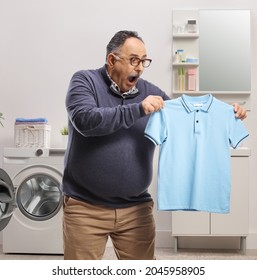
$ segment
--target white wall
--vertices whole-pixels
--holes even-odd
[[[159,86],[169,94],[171,94],[171,79],[172,9],[252,9],[252,40],[253,50],[256,49],[257,19],[257,4],[255,0],[212,0],[132,0],[128,1],[116,0],[103,1],[77,0],[0,0],[0,112],[5,113],[4,129],[0,128],[0,147],[13,145],[14,127],[14,121],[16,117],[47,117],[52,127],[51,142],[52,147],[57,147],[61,145],[61,139],[59,131],[66,122],[66,116],[64,101],[69,81],[73,72],[80,69],[97,68],[104,64],[106,45],[115,32],[122,29],[137,30],[144,40],[148,49],[148,54],[153,60],[152,66],[145,71],[144,77]],[[255,170],[257,163],[256,151],[257,129],[254,121],[257,115],[257,104],[256,82],[257,68],[256,52],[252,51],[252,82],[251,111],[245,123],[250,131],[251,136],[248,142],[252,150],[251,162],[250,211],[250,234],[247,247],[252,249],[257,247],[257,174]],[[170,213],[157,213],[157,230],[166,238],[171,229]]]

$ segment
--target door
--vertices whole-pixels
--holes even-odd
[[[60,188],[61,175],[54,171],[49,168],[41,167],[31,167],[20,172],[19,176],[17,176],[13,179],[13,183],[16,190],[16,200],[17,206],[23,215],[31,220],[40,221],[45,221],[50,219],[56,215],[59,211],[61,207],[62,203],[62,196]]]
[[[10,220],[12,216],[13,212],[15,208],[15,200],[14,187],[12,181],[9,176],[4,170],[0,168],[0,231],[1,231],[6,227]]]

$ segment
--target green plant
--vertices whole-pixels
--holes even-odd
[[[68,126],[65,126],[60,130],[61,134],[62,135],[68,135]]]
[[[3,126],[2,120],[4,120],[3,114],[1,112],[0,115],[0,125]]]

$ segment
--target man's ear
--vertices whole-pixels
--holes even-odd
[[[109,54],[108,54],[107,58],[107,62],[108,66],[112,68],[114,65],[116,61],[116,60],[115,56],[111,53]]]

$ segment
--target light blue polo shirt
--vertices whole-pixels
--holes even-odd
[[[160,150],[158,168],[158,210],[193,210],[222,213],[228,213],[230,209],[230,191],[231,187],[230,170],[230,146],[236,148],[241,141],[248,136],[248,132],[240,119],[235,118],[234,107],[220,101],[210,94],[196,97],[184,95],[176,99],[165,101],[165,107],[161,111],[151,114],[145,130],[145,136],[149,138],[156,145],[160,145]]]

